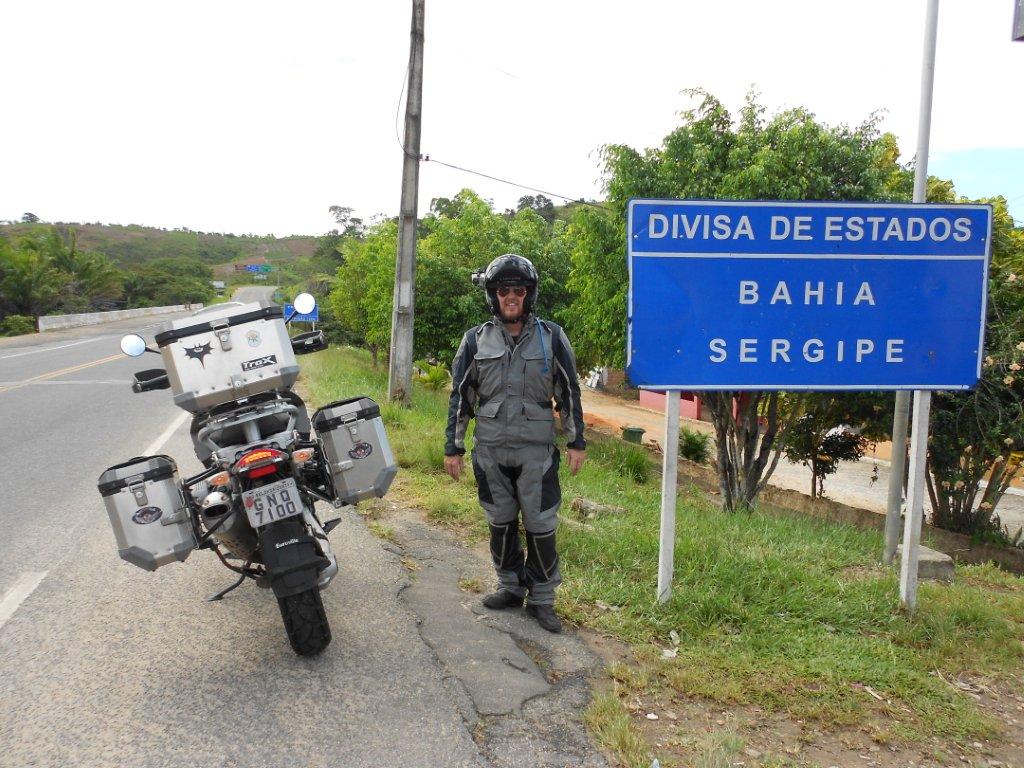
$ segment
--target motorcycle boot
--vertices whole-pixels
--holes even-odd
[[[527,547],[526,568],[527,580],[529,584],[530,604],[554,606],[555,598],[555,590],[562,582],[559,564],[560,560],[557,551],[555,529],[542,533],[526,532]]]
[[[553,606],[545,604],[537,604],[530,602],[526,608],[526,612],[537,620],[538,624],[547,631],[559,635],[562,631],[562,625],[560,620],[554,610]]]
[[[502,524],[489,523],[490,533],[490,546],[491,554],[499,582],[499,590],[483,598],[483,605],[488,608],[497,610],[522,606],[528,585],[524,554],[520,537],[518,519],[514,519],[510,522]]]

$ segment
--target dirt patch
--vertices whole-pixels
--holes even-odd
[[[618,697],[630,715],[634,725],[662,766],[690,766],[707,763],[708,744],[731,744],[724,754],[719,747],[717,764],[753,768],[792,766],[834,766],[838,768],[885,768],[975,766],[997,768],[1023,768],[1024,756],[1024,675],[999,686],[964,678],[946,682],[963,695],[970,696],[984,712],[995,718],[1004,728],[998,739],[959,744],[937,740],[910,745],[899,741],[883,711],[862,728],[825,728],[813,721],[796,719],[748,706],[730,706],[679,694],[668,686],[652,682],[639,690],[627,682],[615,686]],[[609,668],[636,669],[638,678],[643,676],[628,645],[582,628],[578,633]]]

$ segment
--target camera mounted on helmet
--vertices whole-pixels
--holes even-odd
[[[533,310],[537,298],[539,277],[536,269],[530,260],[516,254],[505,254],[493,260],[483,272],[474,273],[472,277],[474,283],[478,285],[483,284],[485,291],[488,308],[494,316],[502,317],[498,293],[500,288],[525,288],[523,299],[523,317],[529,315]]]

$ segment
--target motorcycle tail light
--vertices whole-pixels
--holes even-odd
[[[292,452],[291,457],[294,466],[298,467],[310,461],[315,456],[315,450],[311,448],[305,448]]]
[[[241,457],[235,466],[235,471],[240,474],[244,474],[252,478],[258,478],[275,472],[278,464],[282,463],[289,457],[284,452],[270,448],[264,448],[251,451]]]
[[[247,472],[249,478],[259,478],[276,472],[277,468],[274,464],[264,466],[255,468]]]

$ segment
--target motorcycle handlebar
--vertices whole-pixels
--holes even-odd
[[[142,381],[135,381],[132,385],[132,392],[138,393],[160,389],[169,388],[169,378],[165,375]]]

